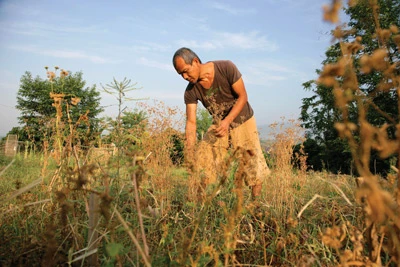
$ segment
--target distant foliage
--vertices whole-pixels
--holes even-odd
[[[197,126],[196,130],[197,138],[198,140],[202,140],[204,135],[207,131],[207,129],[211,126],[212,122],[212,117],[206,109],[202,108],[197,110],[197,117],[196,122]]]
[[[319,83],[315,81],[309,81],[303,84],[305,90],[313,92],[312,96],[302,100],[302,109],[300,118],[303,122],[303,126],[308,130],[308,138],[304,145],[306,151],[308,155],[308,165],[312,166],[315,171],[325,169],[334,173],[352,173],[354,169],[349,145],[340,138],[338,133],[334,127],[334,123],[344,118],[342,111],[335,101],[334,90],[335,80],[342,86],[348,86],[351,90],[355,86],[359,88],[359,92],[369,97],[365,107],[367,121],[373,125],[380,126],[386,123],[393,124],[392,117],[398,113],[397,93],[393,86],[386,82],[383,73],[378,69],[367,72],[362,68],[358,68],[363,61],[365,55],[380,56],[373,52],[383,46],[387,47],[387,64],[398,62],[400,55],[395,41],[396,37],[390,37],[390,30],[400,26],[399,16],[400,12],[400,2],[392,0],[381,0],[376,2],[381,7],[374,10],[378,13],[377,20],[374,18],[370,1],[352,1],[358,3],[344,9],[351,18],[347,26],[337,27],[332,33],[336,41],[326,52],[326,58],[323,62],[324,65],[337,63],[342,64],[341,59],[344,41],[352,44],[347,49],[353,49],[352,59],[356,68],[353,76],[345,78],[341,76],[348,70],[330,65],[324,69],[325,83]],[[385,174],[389,169],[390,158],[384,160],[378,157],[378,153],[372,152],[370,167],[378,173]],[[346,119],[356,124],[359,113],[356,101],[348,101]],[[394,138],[394,127],[388,127],[388,134],[390,138]],[[384,42],[377,34],[389,36]],[[327,74],[338,75],[337,79],[327,75]],[[321,74],[322,70],[317,70],[317,74]],[[374,31],[378,27],[378,34]]]
[[[77,122],[83,114],[88,121],[79,125],[78,130],[85,138],[81,139],[88,141],[93,140],[98,134],[99,119],[97,117],[103,110],[100,104],[100,93],[96,90],[96,86],[86,87],[82,72],[71,73],[61,70],[60,75],[57,76],[57,67],[55,72],[48,71],[48,79],[43,79],[39,76],[34,78],[30,72],[26,72],[21,78],[20,83],[20,87],[17,94],[17,108],[20,112],[19,122],[22,126],[18,129],[13,129],[13,132],[18,132],[20,140],[28,140],[40,148],[46,137],[52,136],[54,130],[53,123],[56,117],[57,112],[55,106],[53,105],[54,101],[50,94],[60,94],[70,102],[63,102],[61,109],[61,116],[65,118],[69,117],[71,121]],[[72,106],[75,103],[74,108],[68,109],[69,113],[68,115],[66,107],[67,103]]]

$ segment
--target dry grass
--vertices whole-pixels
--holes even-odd
[[[301,144],[304,140],[303,129],[299,126],[300,124],[296,120],[283,118],[280,123],[276,122],[270,126],[272,130],[273,140],[269,153],[270,155],[269,159],[274,170],[273,172],[273,176],[269,178],[266,184],[266,200],[268,204],[272,206],[277,213],[278,219],[283,220],[295,214],[295,195],[305,186],[306,178],[307,178],[305,161],[306,159],[306,155],[294,155],[294,148],[297,144]],[[300,166],[294,166],[299,161]],[[296,168],[296,173],[293,172]]]
[[[349,221],[355,227],[363,228],[362,211],[355,201],[353,191],[356,187],[352,176],[333,176],[326,173],[310,173],[305,176],[301,189],[286,188],[292,195],[290,199],[291,210],[287,210],[284,203],[270,201],[270,193],[266,184],[263,196],[257,206],[249,199],[250,191],[238,177],[229,172],[223,184],[210,188],[202,199],[193,198],[189,193],[192,189],[186,171],[173,168],[167,169],[157,177],[145,163],[139,162],[133,166],[127,162],[121,169],[118,184],[110,175],[114,173],[111,163],[108,167],[92,165],[81,166],[79,174],[70,172],[65,189],[48,192],[47,186],[38,185],[25,191],[25,183],[20,186],[21,190],[1,206],[1,237],[7,246],[0,253],[3,264],[17,266],[29,262],[54,264],[81,263],[86,266],[90,257],[95,253],[102,264],[140,265],[149,262],[155,266],[173,265],[204,266],[208,265],[241,266],[245,265],[296,266],[300,262],[312,267],[318,262],[323,266],[334,266],[337,262],[335,251],[324,245],[322,235],[328,227]],[[95,227],[98,241],[95,251],[87,233],[93,223],[90,214],[97,210],[89,203],[92,194],[97,195],[99,200],[97,204],[100,217]],[[9,175],[27,162],[21,157],[10,168]],[[301,210],[314,196],[317,191],[321,197],[313,201],[297,216]],[[142,174],[141,181],[136,195],[135,180]],[[56,169],[49,169],[45,182],[49,180]],[[273,171],[272,180],[280,180],[279,172]],[[291,181],[295,181],[296,173],[292,171]],[[14,252],[13,257],[9,257],[10,246]],[[91,181],[79,187],[79,182]],[[345,199],[342,194],[350,201],[352,206]],[[149,249],[146,254],[145,243]],[[277,188],[281,193],[284,188]]]

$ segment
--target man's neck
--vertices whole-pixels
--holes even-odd
[[[214,79],[214,73],[215,75],[214,68],[214,63],[210,62],[208,62],[206,63],[201,65],[200,73],[198,82],[205,88],[209,88],[211,86]]]

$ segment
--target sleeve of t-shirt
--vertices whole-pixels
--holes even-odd
[[[198,102],[198,101],[197,97],[195,93],[195,89],[193,85],[191,84],[189,84],[186,89],[184,95],[184,100],[185,104],[197,104]]]
[[[238,81],[242,76],[242,75],[236,66],[232,61],[228,60],[224,62],[226,63],[225,64],[224,68],[226,72],[225,74],[227,78],[230,85],[232,85]]]

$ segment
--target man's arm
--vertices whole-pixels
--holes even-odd
[[[196,116],[197,104],[186,104],[186,126],[185,130],[186,138],[186,148],[187,152],[193,151],[195,143],[196,143]]]
[[[216,128],[216,134],[218,137],[222,137],[226,135],[228,133],[229,127],[230,125],[242,110],[248,100],[247,94],[244,83],[242,78],[241,78],[233,84],[232,87],[235,92],[238,96],[238,98],[235,104],[227,116],[221,122],[218,128]]]

